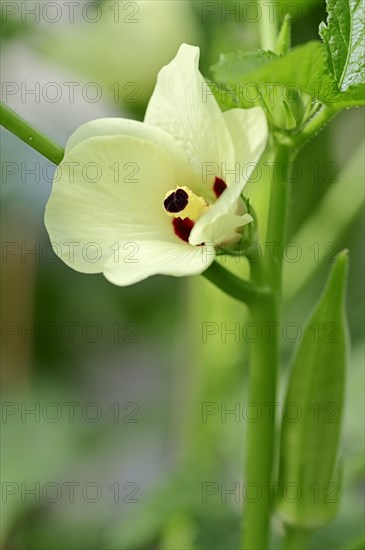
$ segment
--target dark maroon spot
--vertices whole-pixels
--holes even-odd
[[[164,201],[164,206],[166,210],[171,213],[176,213],[182,211],[187,206],[188,202],[188,194],[182,189],[178,189],[171,193]]]
[[[213,189],[215,193],[217,198],[222,194],[227,187],[226,183],[220,178],[216,177],[215,176],[215,180],[214,184]]]
[[[174,228],[175,233],[178,237],[187,242],[189,242],[189,237],[192,229],[194,225],[194,222],[188,218],[183,219],[179,218],[174,218],[172,223]]]

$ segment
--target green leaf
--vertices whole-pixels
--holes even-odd
[[[344,396],[345,369],[347,356],[347,330],[344,307],[348,259],[346,250],[338,255],[337,262],[333,268],[326,288],[305,330],[296,355],[291,375],[283,414],[279,485],[277,495],[277,507],[280,514],[287,524],[303,528],[319,527],[331,520],[337,511],[339,499],[339,471],[337,460]]]
[[[324,45],[318,41],[311,41],[290,51],[287,55],[279,57],[270,52],[230,53],[221,55],[219,62],[212,67],[213,79],[224,88],[229,91],[237,107],[248,108],[261,103],[263,97],[269,111],[275,111],[286,102],[291,107],[296,104],[295,97],[290,97],[296,89],[303,97],[308,96],[333,107],[335,111],[365,103],[362,86],[351,87],[347,92],[340,92],[334,77],[327,67],[327,53]],[[222,94],[220,104],[224,109],[227,95]],[[232,102],[227,106],[232,109]],[[216,94],[218,101],[220,96]]]
[[[327,24],[323,23],[320,25],[319,32],[325,44],[328,55],[328,65],[331,72],[334,76],[340,91],[344,92],[354,85],[364,84],[365,80],[365,60],[364,49],[365,27],[365,0],[326,0],[328,16]]]
[[[259,62],[256,56],[257,65],[253,66],[251,53],[233,53],[223,54],[218,62],[212,69],[215,82],[229,83],[232,90],[238,83],[242,85],[241,95],[244,86],[250,83],[256,83],[262,90],[269,85],[278,85],[286,87],[291,83],[297,84],[301,91],[325,103],[337,101],[341,95],[338,90],[334,79],[326,67],[326,54],[324,46],[319,41],[311,41],[304,45],[296,47],[285,56],[279,57],[274,54],[264,57],[260,51]]]
[[[266,65],[271,61],[280,57],[273,52],[261,50],[257,50],[249,52],[242,52],[222,54],[218,63],[211,68],[220,81],[221,70],[224,70],[223,80],[230,80],[230,76],[236,78],[237,75],[242,76],[246,74],[250,74],[260,68]]]
[[[258,51],[245,53],[240,52],[236,53],[223,54],[218,62],[212,69],[215,81],[220,84],[221,93],[216,93],[216,98],[223,109],[236,107],[249,108],[259,104],[265,108],[268,116],[274,126],[282,128],[291,129],[302,123],[306,110],[300,88],[292,79],[288,81],[284,75],[278,78],[276,72],[285,58],[281,58],[272,52]]]

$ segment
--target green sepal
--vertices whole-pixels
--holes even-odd
[[[283,21],[277,40],[275,50],[277,54],[282,55],[286,55],[289,50],[291,46],[291,18],[289,14],[286,14]]]
[[[304,332],[296,354],[289,382],[283,415],[281,440],[279,484],[276,501],[277,511],[286,524],[296,527],[311,529],[325,525],[335,516],[339,504],[341,471],[338,462],[338,451],[343,410],[345,377],[348,343],[348,335],[344,305],[348,264],[347,251],[343,251],[337,257],[324,292]]]

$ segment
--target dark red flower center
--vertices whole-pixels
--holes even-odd
[[[194,225],[194,222],[188,218],[183,219],[179,218],[174,218],[172,222],[175,234],[180,238],[186,242],[189,242],[189,237],[192,229]]]
[[[214,184],[213,189],[217,198],[222,194],[227,187],[226,183],[221,178],[217,177],[215,177],[215,181]]]
[[[164,201],[164,207],[167,212],[174,213],[181,212],[187,206],[189,198],[187,192],[182,189],[178,189],[171,193]]]
[[[209,208],[209,204],[201,197],[196,195],[186,187],[182,188],[178,188],[173,191],[169,191],[165,196],[163,204],[165,209],[173,218],[172,223],[175,234],[182,240],[188,243],[190,234],[193,228],[195,223],[205,211]],[[213,189],[217,198],[223,193],[227,186],[223,179],[216,177],[214,183]]]

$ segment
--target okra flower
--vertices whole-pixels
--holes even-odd
[[[124,119],[99,119],[82,125],[70,137],[66,146],[64,159],[56,171],[52,192],[46,208],[45,222],[54,250],[66,264],[78,271],[86,273],[103,273],[111,283],[123,286],[135,283],[155,274],[184,276],[202,273],[214,260],[216,247],[232,244],[242,237],[242,228],[252,220],[245,208],[241,193],[266,145],[268,132],[264,111],[258,107],[249,110],[235,109],[222,113],[198,69],[199,48],[183,44],[172,62],[161,70],[143,122]]]

